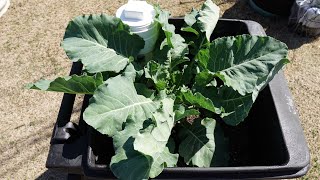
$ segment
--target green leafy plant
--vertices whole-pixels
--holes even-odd
[[[155,20],[159,27],[160,32],[156,46],[151,54],[142,58],[137,55],[144,46],[144,40],[137,35],[130,33],[129,27],[117,18],[103,14],[79,16],[72,20],[67,27],[62,46],[71,60],[83,64],[82,74],[59,78],[51,81],[41,80],[28,86],[29,88],[50,91],[55,91],[73,94],[88,94],[92,96],[83,116],[86,123],[101,133],[113,138],[113,142],[115,154],[112,158],[109,166],[115,176],[121,179],[144,179],[153,178],[159,175],[165,167],[177,167],[178,159],[188,166],[206,167],[227,165],[228,159],[226,148],[227,141],[220,126],[224,124],[235,126],[245,120],[258,94],[287,62],[287,45],[271,37],[242,35],[218,38],[211,40],[213,31],[219,18],[219,8],[209,0],[207,0],[200,10],[193,10],[185,16],[185,23],[180,34],[176,33],[175,26],[169,23],[169,13],[155,6],[157,13]]]

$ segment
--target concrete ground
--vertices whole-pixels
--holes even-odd
[[[126,2],[125,0],[57,0],[53,1],[43,0],[11,0],[11,4],[7,13],[0,18],[0,108],[0,179],[65,179],[66,175],[53,172],[46,169],[45,165],[51,133],[63,95],[58,93],[34,91],[24,89],[24,85],[42,78],[50,79],[68,74],[71,64],[60,45],[66,27],[69,21],[77,15],[103,12],[110,14],[114,14],[117,8]],[[320,93],[320,38],[308,38],[297,35],[288,31],[286,19],[262,17],[251,10],[245,1],[227,0],[220,0],[218,3],[222,10],[221,15],[226,18],[250,19],[260,22],[268,34],[288,44],[291,63],[286,66],[285,73],[289,87],[293,95],[310,149],[311,153],[311,169],[307,175],[300,179],[319,179],[320,169],[320,125],[319,121]],[[198,7],[204,2],[200,0],[153,0],[152,3],[159,3],[161,7],[170,11],[173,16],[180,16],[190,11],[191,7]]]

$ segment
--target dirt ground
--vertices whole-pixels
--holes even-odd
[[[43,78],[51,79],[58,76],[67,75],[71,66],[64,52],[60,47],[60,43],[69,20],[78,15],[103,12],[113,15],[118,7],[126,2],[125,0],[56,0],[52,1],[44,0],[12,0],[8,12],[0,20],[0,99],[0,179],[65,179],[66,175],[53,172],[46,169],[45,165],[51,133],[60,105],[62,94],[56,93],[48,93],[23,89],[25,84]],[[320,169],[320,117],[319,113],[320,101],[320,38],[308,38],[297,35],[288,31],[286,19],[276,18],[266,18],[258,15],[250,9],[245,1],[227,0],[220,0],[219,3],[222,10],[221,16],[227,18],[249,19],[257,21],[262,24],[268,35],[275,37],[288,44],[290,50],[289,57],[291,63],[285,68],[285,74],[297,107],[311,153],[311,163],[312,167],[308,174],[302,179],[319,179]],[[174,17],[183,15],[193,7],[199,7],[203,1],[199,0],[155,0],[151,3],[159,3],[163,9],[168,9]]]

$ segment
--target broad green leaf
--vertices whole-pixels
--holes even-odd
[[[178,34],[174,34],[172,37],[172,43],[173,47],[169,52],[168,57],[170,64],[169,68],[170,67],[172,69],[178,65],[183,63],[189,61],[189,59],[186,55],[189,53],[188,44],[185,43],[185,39],[181,36]]]
[[[153,158],[153,162],[152,166],[150,170],[150,177],[153,178],[159,175],[165,167],[169,166],[172,167],[176,165],[178,158],[178,154],[171,154],[166,146],[168,142],[169,138],[171,134],[171,131],[174,125],[174,114],[173,110],[174,100],[170,98],[166,98],[161,101],[162,108],[155,112],[152,117],[154,124],[152,124],[147,128],[136,136],[134,143],[134,149]]]
[[[210,40],[211,35],[218,21],[219,17],[220,8],[216,5],[210,0],[207,0],[202,6],[201,10],[199,11],[199,15],[197,18],[197,23],[200,28],[201,31],[206,33],[206,36],[207,40]]]
[[[182,85],[182,81],[184,70],[183,68],[182,70],[172,71],[174,72],[170,73],[170,77],[172,85],[173,88],[180,87]]]
[[[194,55],[197,55],[199,51],[203,48],[203,46],[207,45],[210,40],[211,35],[218,21],[219,17],[219,11],[220,11],[219,7],[214,4],[211,0],[207,0],[202,6],[200,10],[193,9],[190,13],[185,16],[184,21],[186,22],[186,26],[182,28],[182,31],[188,32],[191,34],[187,36],[186,37],[186,41],[191,45],[190,49],[190,53]]]
[[[211,162],[211,167],[219,167],[228,166],[229,164],[230,155],[229,154],[230,150],[229,149],[229,139],[225,136],[224,131],[224,130],[221,125],[221,122],[217,121],[214,132],[215,146],[215,150],[213,158]]]
[[[188,117],[192,116],[196,116],[200,115],[200,112],[198,110],[194,109],[189,109],[187,110],[182,114],[178,116],[177,117],[176,121],[187,118]]]
[[[185,86],[185,84],[190,84],[190,81],[191,83],[193,79],[198,70],[198,68],[194,63],[194,61],[192,62],[185,68],[183,70],[182,82]],[[182,86],[181,84],[180,86]]]
[[[186,110],[184,106],[180,104],[179,105],[175,105],[174,107],[175,111],[174,110],[175,114],[175,121],[178,121],[186,118],[192,116],[196,116],[200,115],[200,112],[198,110],[194,109],[188,109]]]
[[[147,84],[139,83],[135,83],[134,85],[138,94],[141,95],[142,95],[153,100],[155,97],[155,92],[157,91],[148,88],[146,85]]]
[[[189,25],[186,27],[191,27],[197,22],[197,18],[199,14],[199,11],[193,8],[192,7],[192,11],[188,14],[185,15],[184,20],[187,25]]]
[[[189,104],[194,105],[198,107],[206,109],[217,114],[220,114],[223,109],[220,108],[216,106],[215,105],[210,99],[204,96],[200,93],[198,92],[192,93],[192,91],[187,89],[182,89],[181,92],[184,98]]]
[[[171,131],[174,125],[174,115],[173,108],[174,100],[170,98],[166,98],[161,101],[161,106],[163,107],[154,113],[153,112],[152,118],[154,123],[154,127],[146,130],[138,135],[134,143],[135,150],[137,150],[145,154],[151,155],[151,156],[156,153],[161,152],[163,151],[171,134]],[[147,142],[148,146],[144,146]]]
[[[145,120],[151,117],[152,113],[157,109],[158,109],[158,105],[150,99],[138,94],[137,93],[133,83],[130,79],[119,75],[113,78],[108,79],[104,84],[100,85],[90,100],[90,105],[86,109],[84,113],[84,119],[86,123],[93,127],[103,134],[108,134],[106,135],[112,136],[118,131],[122,130],[122,124],[129,118],[134,121],[138,121]]]
[[[102,73],[99,73],[93,76],[82,75],[82,76],[75,75],[64,77],[59,77],[54,80],[41,80],[35,83],[27,85],[27,88],[47,91],[51,91],[62,92],[72,94],[93,94],[96,89],[103,83],[103,78],[101,74]]]
[[[127,119],[127,120],[124,124],[124,129],[115,133],[112,137],[113,138],[113,142],[114,148],[116,153],[122,149],[123,149],[124,144],[128,141],[128,139],[132,137],[133,138],[135,138],[141,129],[143,129],[143,124],[145,120],[146,119],[142,119],[139,121],[134,121],[131,119]],[[134,139],[131,142],[132,144],[134,141]]]
[[[214,80],[215,76],[211,73],[207,71],[203,71],[197,74],[195,78],[195,83],[192,89],[196,92],[200,92],[204,96],[212,101],[216,107],[224,108],[224,112],[220,114],[223,119],[227,124],[235,126],[241,122],[247,117],[252,106],[259,93],[270,81],[275,75],[288,61],[287,59],[282,59],[275,65],[268,76],[263,77],[258,80],[253,93],[249,93],[245,95],[241,95],[230,87],[223,86],[221,87],[216,87],[212,84]]]
[[[187,85],[191,83],[193,79],[195,74],[196,74],[196,69],[193,62],[192,62],[187,65],[184,65],[184,67],[174,71],[172,71],[170,75],[173,86],[176,86],[176,89],[178,89],[184,85]]]
[[[227,124],[235,126],[236,125],[243,121],[248,115],[251,108],[258,95],[259,91],[261,91],[273,78],[276,74],[288,61],[287,59],[283,59],[272,69],[270,74],[267,76],[259,79],[257,84],[253,93],[250,93],[243,96],[241,95],[236,91],[231,88],[227,87],[223,87],[219,88],[219,93],[218,98],[214,98],[216,103],[220,103],[223,108],[224,108],[225,112],[221,114],[221,115],[223,119]]]
[[[254,91],[252,95],[253,96],[252,98],[254,102],[257,97],[259,92],[264,89],[264,88],[274,77],[284,66],[285,64],[289,63],[289,60],[287,59],[282,59],[276,64],[269,74],[270,75],[258,79],[257,84]]]
[[[77,17],[70,22],[66,30],[62,44],[62,46],[71,60],[76,61],[81,61],[88,72],[93,73],[107,71],[119,72],[124,69],[131,59],[135,58],[144,46],[144,42],[142,38],[129,32],[129,26],[123,24],[119,18],[114,17],[103,14],[98,15],[85,15]]]
[[[123,130],[116,132],[113,136],[113,143],[115,151],[115,155],[111,158],[110,166],[111,170],[116,177],[120,179],[131,179],[133,180],[148,179],[150,173],[151,165],[153,161],[152,157],[149,156],[135,150],[133,145],[135,138],[139,132],[139,130],[143,128],[143,124],[146,119],[142,119],[135,121],[131,119],[127,119]]]
[[[228,124],[233,126],[237,125],[241,122],[247,117],[252,106],[254,101],[252,99],[252,93],[244,95],[244,96],[240,95],[237,91],[235,91],[231,88],[227,87],[223,87],[219,89],[219,93],[218,98],[215,99],[215,102],[221,104],[222,108],[223,107],[224,111],[221,115],[224,121]]]
[[[148,179],[150,172],[151,165],[153,161],[151,157],[134,150],[133,145],[134,138],[130,138],[124,143],[123,148],[122,148],[112,157],[110,165],[110,168],[113,173],[116,177],[120,179],[133,180],[137,180]]]
[[[218,21],[219,17],[220,8],[216,5],[210,0],[207,0],[202,6],[200,10],[198,11],[194,9],[193,9],[191,13],[185,16],[185,21],[188,26],[193,27],[191,26],[195,27],[205,34],[206,37],[209,42],[212,33]]]
[[[136,82],[138,80],[142,80],[144,79],[140,78],[144,76],[144,68],[147,63],[148,62],[151,60],[145,60],[145,59],[142,61],[139,60],[141,59],[137,59],[136,61],[131,62],[131,63],[133,66],[136,72],[135,77]]]
[[[188,44],[185,43],[185,39],[180,35],[175,33],[175,27],[171,24],[168,22],[170,15],[167,11],[162,11],[161,9],[157,8],[156,7],[157,15],[155,19],[161,26],[160,39],[162,38],[161,34],[164,34],[164,39],[161,43],[156,46],[154,53],[156,55],[154,59],[161,64],[165,65],[169,68],[172,69],[178,65],[185,62],[189,61],[188,57],[186,55],[189,53]]]
[[[188,32],[195,34],[198,38],[199,35],[199,32],[195,29],[191,27],[183,27],[182,26],[181,31]]]
[[[195,83],[193,87],[194,91],[202,94],[202,96],[209,99],[213,102],[214,106],[218,108],[223,110],[221,114],[220,115],[227,124],[235,126],[241,122],[247,117],[250,110],[254,101],[253,101],[252,97],[252,93],[244,95],[244,96],[241,95],[230,87],[224,86],[220,87],[210,86],[204,85],[206,86],[202,86],[198,85],[201,83]],[[202,75],[202,82],[207,82],[208,80],[207,78],[205,81],[205,73],[201,73]],[[209,79],[210,80],[210,76],[207,76]],[[198,80],[199,80],[199,76],[198,79],[196,78]]]
[[[169,151],[168,147],[164,147],[166,148],[161,152],[157,153],[153,155],[153,162],[151,168],[149,177],[151,178],[155,178],[156,177],[162,172],[164,168],[169,167],[175,167],[177,163],[179,155],[177,154],[173,154]]]
[[[174,117],[173,106],[174,100],[170,98],[165,98],[161,100],[162,107],[152,114],[152,120],[147,127],[144,127],[148,120],[135,121],[128,119],[124,126],[124,130],[115,133],[113,137],[113,142],[116,154],[112,159],[111,164],[111,168],[117,177],[121,178],[125,176],[119,172],[124,171],[128,174],[132,174],[130,178],[133,179],[138,179],[143,173],[145,178],[149,177],[153,178],[159,175],[165,167],[172,167],[176,165],[179,155],[170,153],[168,147],[166,147],[174,124]],[[144,171],[142,168],[138,170],[139,174],[135,174],[136,169],[128,169],[127,165],[132,163],[134,162],[136,167],[144,167]],[[147,161],[150,164],[146,164]],[[147,142],[148,146],[145,145]]]
[[[122,149],[120,149],[116,155],[112,157],[110,165],[111,169],[115,176],[121,179],[130,179],[135,180],[153,178],[157,177],[163,170],[164,168],[169,167],[175,167],[178,160],[178,154],[174,154],[170,153],[168,147],[165,147],[163,151],[159,153],[157,153],[152,157],[144,154],[133,149],[133,138],[129,138]],[[131,144],[131,146],[128,145]]]
[[[163,90],[167,88],[168,86],[169,80],[168,82],[169,77],[169,73],[167,68],[164,66],[157,63],[153,61],[149,61],[145,68],[145,77],[152,80],[154,83],[158,91]]]
[[[207,71],[204,71],[197,73],[195,77],[195,82],[193,86],[195,87],[193,88],[203,88],[208,86],[209,83],[210,85],[212,81],[214,81],[215,76],[211,73]]]
[[[173,137],[171,135],[169,139],[168,140],[168,141],[167,145],[166,145],[169,151],[169,152],[174,153],[176,147],[176,143]]]
[[[185,113],[185,107],[181,104],[175,104],[173,108],[174,108],[175,116],[175,121],[177,121],[183,118],[179,118]]]
[[[231,87],[242,95],[254,92],[258,83],[260,83],[259,86],[264,86],[267,81],[261,80],[269,76],[275,66],[281,66],[281,62],[287,57],[287,46],[283,43],[271,37],[266,37],[246,35],[240,35],[235,37],[225,37],[214,40],[211,44],[207,56],[203,55],[200,60],[199,58],[202,69],[210,71],[213,74],[221,79],[225,85]]]
[[[157,22],[160,24],[161,28],[165,35],[167,44],[172,48],[173,47],[171,37],[172,39],[173,34],[175,34],[175,26],[169,23],[168,21],[170,17],[170,13],[167,11],[163,11],[165,10],[160,9],[160,7],[155,7],[156,12],[157,14],[155,20]]]
[[[131,62],[125,69],[123,73],[123,76],[126,77],[134,82],[136,77],[136,73],[137,73],[133,64]]]
[[[216,124],[216,120],[209,118],[203,119],[195,119],[192,124],[186,121],[182,122],[178,131],[178,136],[180,141],[179,148],[179,153],[184,159],[185,163],[194,165],[200,167],[210,167],[212,160],[214,156],[215,149],[215,145],[214,132]]]
[[[149,156],[135,150],[133,144],[137,135],[142,128],[143,130],[143,125],[146,119],[139,119],[135,121],[129,118],[128,118],[124,125],[124,129],[115,133],[112,137],[113,139],[113,143],[115,151],[115,155],[111,158],[110,166],[111,170],[116,177],[120,179],[131,179],[133,180],[148,179],[150,172],[151,165],[153,161],[152,157]]]
[[[153,178],[159,175],[165,167],[173,167],[176,163],[179,155],[171,154],[166,146],[168,140],[173,126],[173,121],[174,114],[172,109],[174,100],[169,98],[165,98],[161,100],[161,108],[154,112],[151,119],[138,119],[135,121],[129,118],[124,125],[124,129],[115,133],[113,137],[113,142],[116,154],[112,158],[110,165],[112,171],[119,179],[148,179],[149,176]],[[148,146],[144,145],[148,142]],[[148,121],[152,119],[152,122]],[[148,124],[145,128],[145,124]],[[133,168],[130,166],[136,166]]]

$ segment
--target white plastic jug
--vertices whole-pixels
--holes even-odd
[[[0,17],[6,12],[9,6],[10,2],[9,0],[0,0]]]
[[[154,22],[155,11],[153,6],[149,4],[145,1],[129,0],[128,3],[122,6],[118,9],[116,13],[116,17],[120,18],[124,23],[130,26],[130,31],[133,33],[138,35],[143,38],[145,42],[145,46],[144,47],[139,53],[141,55],[146,54],[152,51],[154,48],[158,35],[159,30],[157,25],[158,24]]]

